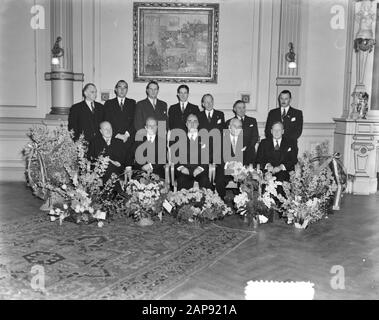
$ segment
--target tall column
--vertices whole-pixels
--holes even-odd
[[[300,72],[299,65],[300,67],[299,59],[301,55],[299,51],[301,46],[300,44],[301,38],[300,33],[301,9],[302,5],[300,0],[281,0],[281,11],[280,34],[279,51],[278,70],[276,82],[278,92],[288,88],[293,93],[293,104],[298,107],[299,92],[299,88],[301,84]],[[292,43],[294,52],[296,55],[295,62],[296,60],[296,68],[289,68],[288,62],[286,59],[286,55],[290,49],[289,44]]]
[[[60,45],[63,50],[63,55],[59,57],[59,64],[51,64],[51,72],[45,73],[45,80],[51,81],[51,92],[52,104],[50,113],[46,115],[46,119],[66,119],[69,112],[69,109],[73,103],[73,81],[83,81],[84,77],[82,73],[73,73],[73,15],[72,0],[51,0],[50,24],[51,36],[51,43],[54,44],[59,36],[61,39]]]

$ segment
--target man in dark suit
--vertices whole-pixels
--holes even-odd
[[[119,177],[123,172],[126,167],[132,167],[132,156],[123,146],[123,142],[113,136],[113,132],[111,124],[107,121],[103,121],[100,125],[100,132],[101,134],[96,137],[90,142],[88,152],[88,156],[90,160],[94,161],[102,154],[105,156],[109,156],[110,160],[108,167],[103,177],[103,181],[106,182],[110,178],[112,173],[115,173]]]
[[[158,99],[157,98],[159,90],[159,84],[155,81],[150,81],[147,85],[146,90],[147,98],[138,102],[136,106],[134,124],[136,131],[143,129],[146,123],[146,119],[150,117],[154,118],[158,121],[166,121],[166,128],[168,128],[167,103]]]
[[[166,143],[165,139],[161,138],[157,134],[158,125],[156,119],[149,117],[146,121],[145,129],[146,129],[145,133],[142,139],[140,134],[137,134],[136,139],[141,141],[136,141],[136,145],[135,160],[134,169],[141,170],[147,172],[151,172],[158,175],[161,179],[165,179],[165,165],[167,161],[167,154]]]
[[[120,140],[125,143],[129,140],[134,140],[135,131],[134,124],[134,117],[135,113],[136,101],[133,99],[126,98],[128,90],[128,83],[124,80],[120,80],[116,83],[115,90],[116,98],[106,101],[104,105],[104,114],[105,120],[110,122],[112,126],[113,132],[115,138]]]
[[[68,119],[68,130],[73,130],[74,134],[74,141],[78,140],[80,135],[84,133],[84,138],[87,142],[91,142],[94,138],[100,134],[99,129],[99,125],[104,119],[104,114],[103,105],[95,101],[97,93],[96,85],[89,83],[83,87],[82,93],[84,100],[80,102],[73,105],[70,109]]]
[[[267,138],[262,140],[259,146],[257,154],[257,163],[260,167],[261,170],[270,172],[276,177],[278,181],[289,181],[290,176],[289,172],[293,170],[297,161],[298,150],[296,144],[290,139],[284,136],[284,128],[282,122],[277,122],[273,124],[271,131],[272,138]]]
[[[243,165],[255,164],[256,154],[256,150],[255,148],[256,144],[259,140],[259,136],[258,127],[256,119],[252,117],[246,116],[246,107],[245,103],[241,100],[237,100],[233,106],[233,110],[235,114],[235,117],[230,119],[226,122],[226,126],[230,128],[230,121],[233,119],[238,119],[242,122],[243,138]]]
[[[202,164],[201,157],[202,149],[206,148],[202,142],[198,132],[198,128],[199,124],[197,116],[193,114],[190,114],[187,119],[186,124],[187,129],[186,144],[186,148],[181,150],[186,150],[185,161],[179,161],[175,166],[175,172],[177,179],[177,184],[178,190],[183,189],[189,189],[193,187],[195,180],[199,183],[199,188],[212,188],[209,179],[209,164]]]
[[[202,98],[201,102],[204,109],[202,112],[200,112],[198,117],[199,121],[199,130],[204,129],[209,132],[215,129],[219,131],[218,133],[222,138],[223,129],[225,129],[225,121],[224,112],[214,109],[214,100],[212,94],[205,94]],[[210,134],[209,145],[209,163],[217,162],[217,160],[213,158],[213,153],[214,147],[217,148],[217,142]]]
[[[224,130],[224,132],[221,146],[222,148],[223,160],[221,164],[216,167],[216,174],[215,179],[216,189],[221,198],[225,197],[226,192],[225,188],[228,183],[234,179],[228,169],[228,166],[231,161],[243,162],[244,152],[246,147],[244,145],[244,136],[242,130],[243,126],[241,120],[237,118],[232,118],[229,122],[228,130]]]
[[[302,111],[294,108],[290,106],[291,98],[291,92],[287,90],[283,90],[279,95],[278,99],[280,107],[270,110],[267,119],[265,129],[265,138],[272,138],[271,129],[273,124],[279,121],[283,123],[284,127],[284,137],[292,140],[297,146],[297,139],[301,136],[303,127],[303,116]]]
[[[170,107],[168,112],[169,122],[169,128],[170,130],[178,128],[183,130],[187,130],[186,124],[186,120],[189,114],[193,114],[198,115],[200,111],[198,106],[192,104],[188,102],[189,91],[189,87],[186,85],[180,85],[177,90],[177,96],[180,102],[171,106]]]
[[[212,94],[205,94],[202,98],[201,102],[205,110],[199,113],[199,129],[205,129],[209,131],[215,128],[221,131],[225,128],[225,121],[224,112],[214,109],[214,100]]]

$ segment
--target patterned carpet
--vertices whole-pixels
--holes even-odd
[[[56,222],[49,222],[46,216],[41,216],[0,226],[0,299],[157,299],[186,280],[190,275],[206,267],[252,236],[254,232],[226,228],[212,224],[201,227],[178,224],[174,221],[166,218],[163,223],[157,222],[148,227],[139,227],[129,220],[124,219],[107,224],[101,229],[94,225],[78,225],[67,222],[61,226]],[[44,274],[44,293],[31,289],[40,283],[41,269]]]

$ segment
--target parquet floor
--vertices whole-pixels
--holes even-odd
[[[185,282],[164,296],[163,299],[244,299],[244,289],[248,280],[309,281],[315,283],[315,299],[379,299],[379,194],[370,196],[361,196],[345,195],[342,202],[342,208],[327,219],[311,226],[305,230],[298,230],[290,226],[285,225],[282,220],[277,220],[273,223],[260,226],[255,237],[245,242],[209,267],[192,276]],[[40,200],[34,198],[29,190],[21,183],[0,183],[0,222],[11,221],[20,217],[34,214],[41,204]],[[331,285],[332,278],[336,275],[332,271],[333,266],[338,266],[340,275],[344,272],[344,289],[333,289]],[[243,227],[242,222],[236,217],[230,222],[237,227]]]

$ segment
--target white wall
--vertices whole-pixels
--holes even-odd
[[[9,170],[16,167],[22,173],[22,164],[19,151],[27,140],[23,130],[41,121],[50,110],[50,83],[44,80],[44,73],[50,71],[50,52],[51,48],[49,26],[50,12],[48,0],[33,0],[17,1],[0,0],[0,34],[1,38],[0,57],[1,74],[0,79],[0,180],[12,177]],[[258,118],[261,137],[268,110],[276,105],[277,89],[276,85],[280,15],[280,0],[208,0],[220,4],[218,84],[203,84],[189,83],[192,102],[199,104],[202,95],[209,92],[214,95],[216,107],[226,112],[226,119],[232,116],[231,108],[234,101],[240,98],[241,91],[251,93],[251,102],[248,106],[248,114]],[[346,28],[335,30],[330,27],[331,7],[337,3],[346,8],[347,0],[301,0],[301,42],[299,50],[299,65],[302,85],[295,90],[299,107],[303,110],[306,124],[300,143],[301,150],[310,149],[318,142],[327,139],[332,143],[334,126],[332,118],[340,116],[343,108],[343,86],[345,59]],[[112,92],[116,81],[123,78],[129,82],[129,96],[139,100],[145,97],[145,83],[133,83],[133,0],[74,0],[73,5],[74,36],[73,40],[74,72],[84,72],[85,82],[93,82],[97,85],[99,93],[104,90]],[[32,30],[30,26],[30,7],[36,3],[42,4],[45,8],[46,30]],[[160,98],[171,104],[176,102],[175,96],[177,84],[160,83]],[[74,100],[80,100],[82,84],[78,81],[74,85]]]
[[[50,34],[49,31],[49,4],[48,0],[33,1],[29,0],[20,1],[0,0],[0,38],[1,42],[0,51],[0,117],[44,117],[50,108],[50,84],[44,80],[44,72],[49,71]],[[33,16],[30,9],[37,4],[42,5],[45,9],[45,29],[34,30],[31,26],[31,20]]]

